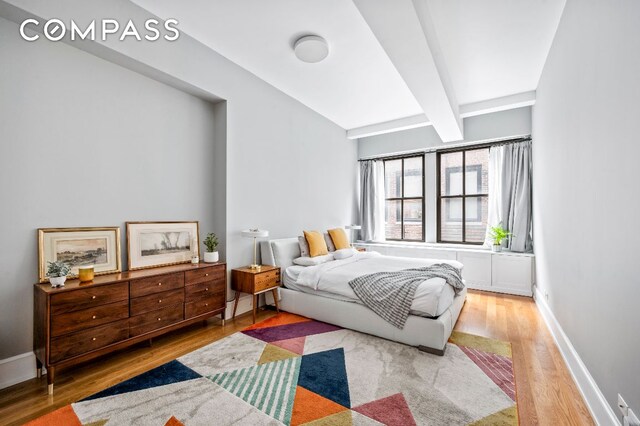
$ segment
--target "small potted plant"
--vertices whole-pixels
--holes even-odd
[[[217,250],[217,247],[219,243],[217,236],[213,233],[209,233],[206,237],[203,242],[206,248],[204,255],[204,263],[214,263],[219,261],[219,254]]]
[[[502,252],[502,244],[504,240],[513,234],[502,227],[502,222],[496,226],[490,228],[490,236],[493,241],[492,250],[494,252]]]
[[[64,285],[66,278],[70,271],[70,267],[65,263],[61,261],[55,261],[53,262],[48,262],[47,277],[49,277],[50,282],[52,287],[60,287]]]

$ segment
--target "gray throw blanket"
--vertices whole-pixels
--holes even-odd
[[[408,269],[395,272],[383,272],[364,275],[354,279],[348,283],[363,303],[381,317],[396,327],[402,329],[406,323],[417,288],[424,281],[431,278],[444,278],[446,283],[452,286],[457,296],[464,287],[460,271],[449,264],[442,263],[425,267]]]

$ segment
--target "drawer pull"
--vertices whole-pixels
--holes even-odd
[[[96,341],[97,339],[98,338],[94,337],[93,336],[92,341]]]
[[[162,299],[160,299],[159,298],[158,303],[162,303]]]
[[[96,315],[94,315],[93,314],[92,319],[96,319]]]
[[[159,321],[161,321],[161,318],[159,317],[156,319]]]
[[[205,291],[208,291],[210,289],[207,287],[206,286]]]
[[[206,303],[205,302],[205,306],[208,306],[210,304]]]
[[[205,277],[208,277],[210,275],[207,273],[205,273]]]
[[[91,298],[92,300],[96,299],[96,297],[94,294]]]
[[[159,281],[158,286],[161,286],[162,284],[162,282],[160,282]]]

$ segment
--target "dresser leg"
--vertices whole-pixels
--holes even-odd
[[[48,392],[49,395],[53,395],[54,381],[55,368],[53,366],[49,366],[47,370],[47,374]]]
[[[254,325],[256,321],[256,312],[258,299],[258,295],[254,295],[252,298],[252,304],[253,320]]]
[[[236,290],[235,295],[234,307],[233,312],[232,318],[235,318],[237,308],[239,300],[240,294],[240,292]]]
[[[36,358],[37,376],[38,379],[42,377],[42,369],[43,365],[40,361],[40,360]]]
[[[278,293],[276,288],[274,288],[273,290],[272,288],[272,293],[274,300],[275,306],[278,313],[280,312],[279,310],[278,297],[277,299]]]

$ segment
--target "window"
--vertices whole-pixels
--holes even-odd
[[[457,243],[480,244],[484,243],[487,224],[488,206],[488,166],[489,148],[471,149],[438,153],[437,159],[438,165],[438,242],[452,242]]]
[[[397,159],[384,160],[385,180],[385,236],[387,240],[424,241],[424,155],[420,155]]]

